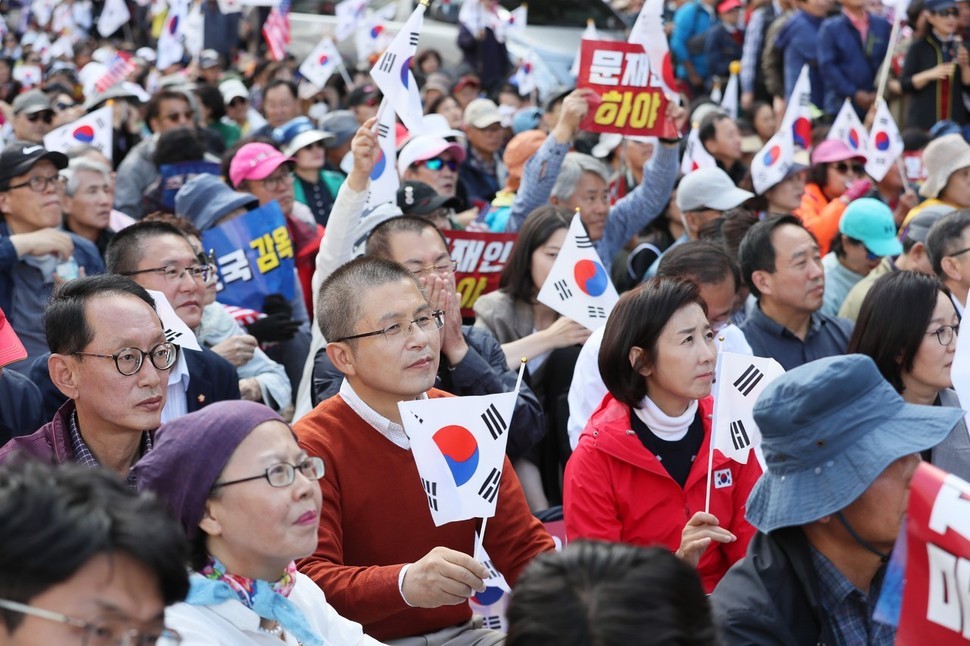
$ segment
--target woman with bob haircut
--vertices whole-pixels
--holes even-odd
[[[165,624],[181,633],[183,646],[201,644],[230,646],[284,644],[305,646],[379,644],[364,634],[361,625],[343,618],[330,606],[318,584],[296,570],[295,560],[308,555],[316,549],[322,494],[317,481],[324,475],[324,462],[301,449],[291,428],[270,408],[254,402],[235,400],[218,402],[166,424],[157,431],[154,449],[134,466],[139,489],[154,492],[180,522],[191,544],[189,593],[185,601],[165,609]]]
[[[960,321],[947,290],[935,277],[913,271],[895,271],[877,279],[863,301],[847,352],[864,354],[872,358],[882,375],[908,403],[963,408],[952,387],[951,369],[955,354]],[[970,438],[965,421],[961,420],[944,441],[924,454],[923,458],[942,469],[970,481]]]
[[[711,490],[710,513],[705,513],[708,457],[711,436],[712,388],[716,353],[713,331],[697,286],[691,282],[657,278],[621,296],[606,325],[599,355],[599,370],[609,393],[589,420],[565,469],[564,513],[569,541],[584,538],[643,545],[662,545],[696,567],[706,592],[710,593],[731,565],[742,557],[755,530],[744,518],[746,498],[761,473],[757,460],[749,459],[747,464],[739,464],[716,451],[713,457],[714,483]]]

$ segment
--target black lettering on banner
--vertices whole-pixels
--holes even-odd
[[[581,249],[588,248],[593,248],[593,244],[589,237],[585,235],[580,235],[576,237],[576,246]]]
[[[595,318],[606,319],[607,315],[604,307],[600,306],[588,306],[588,317]]]
[[[731,438],[735,450],[741,450],[750,446],[751,442],[741,420],[730,423]]]
[[[568,287],[566,280],[561,280],[554,283],[554,286],[558,295],[559,295],[560,299],[564,301],[572,297],[572,294]]]
[[[493,468],[481,486],[478,493],[483,499],[490,503],[494,502],[498,491],[498,487],[501,475],[501,471],[495,468]]]
[[[421,481],[425,489],[429,505],[432,510],[438,511],[438,504],[436,494],[437,483],[426,480],[422,478]]]
[[[507,429],[507,423],[498,411],[494,404],[490,404],[481,417],[493,439],[498,439]]]
[[[765,375],[752,364],[751,364],[737,380],[733,384],[744,396],[748,396],[763,378]]]
[[[382,57],[379,66],[379,70],[386,73],[390,73],[392,70],[397,57],[393,52],[386,51]]]

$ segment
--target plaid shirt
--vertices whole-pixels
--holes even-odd
[[[80,434],[77,422],[76,411],[71,414],[69,421],[69,433],[71,444],[74,454],[74,461],[79,464],[98,469],[101,465],[93,455]],[[153,449],[151,434],[143,431],[140,450],[140,456],[143,456]],[[137,484],[134,472],[130,470],[126,480],[127,485],[132,489],[135,489]]]
[[[837,644],[856,646],[892,646],[895,639],[895,628],[872,620],[872,616],[880,591],[885,568],[880,569],[873,581],[869,596],[859,590],[822,554],[812,548],[812,560],[814,569],[818,577],[820,604],[829,616]]]

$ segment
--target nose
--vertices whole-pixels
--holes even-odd
[[[139,370],[136,374],[139,386],[146,388],[156,388],[162,383],[163,377],[167,382],[168,371],[162,371],[155,367],[146,356]],[[161,389],[164,398],[165,389]]]

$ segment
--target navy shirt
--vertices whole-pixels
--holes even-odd
[[[42,415],[41,394],[38,388],[26,377],[12,370],[6,370],[0,369],[0,447],[13,437],[31,434],[46,422]]]
[[[740,326],[755,356],[774,358],[787,371],[814,360],[845,353],[852,333],[853,323],[847,319],[829,316],[816,312],[812,314],[809,330],[804,341],[782,325],[771,319],[763,313],[758,302]]]

